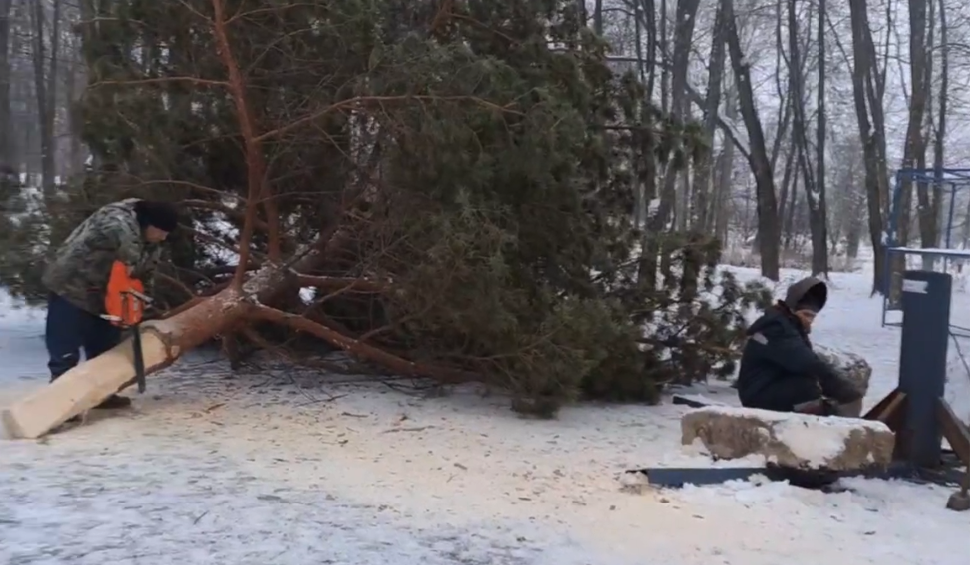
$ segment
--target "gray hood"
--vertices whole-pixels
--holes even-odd
[[[789,309],[793,311],[797,308],[795,307],[807,296],[811,294],[820,311],[827,301],[827,285],[822,281],[815,277],[808,277],[795,283],[789,287],[784,302]]]

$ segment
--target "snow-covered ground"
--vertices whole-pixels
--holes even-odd
[[[507,400],[462,389],[440,399],[398,391],[387,385],[284,369],[269,362],[235,377],[213,356],[201,351],[153,380],[130,414],[91,417],[86,425],[39,441],[0,441],[0,564],[306,564],[310,563],[640,565],[876,563],[891,565],[966,565],[969,516],[944,509],[948,488],[861,479],[846,481],[852,492],[824,494],[777,483],[746,482],[639,494],[622,493],[617,478],[625,469],[656,465],[706,466],[707,457],[679,445],[680,406],[579,406],[565,409],[557,421],[521,420],[509,411]],[[831,297],[813,336],[818,342],[858,352],[874,366],[870,406],[894,387],[899,329],[879,327],[880,301],[868,298],[867,274],[833,275]],[[0,405],[43,383],[45,378],[41,316],[0,306]],[[953,370],[950,399],[970,414],[970,376]],[[719,401],[734,402],[729,388],[714,386],[698,391]],[[956,294],[954,312],[970,311],[970,297]]]

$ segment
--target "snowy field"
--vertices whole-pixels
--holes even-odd
[[[655,465],[710,466],[704,455],[679,446],[681,406],[582,406],[565,409],[557,422],[521,420],[508,410],[508,400],[461,390],[440,399],[399,391],[386,385],[289,371],[267,363],[234,378],[222,363],[202,351],[149,381],[149,393],[137,398],[134,411],[113,417],[93,416],[85,426],[38,441],[0,441],[0,564],[195,564],[256,565],[365,564],[758,565],[838,563],[896,565],[968,565],[970,515],[943,508],[951,489],[863,479],[844,481],[852,491],[827,495],[776,483],[745,482],[637,495],[621,492],[617,478],[624,469]],[[875,369],[867,403],[871,406],[895,386],[899,329],[879,327],[880,300],[868,298],[869,275],[837,273],[813,337],[819,342],[863,355]],[[41,315],[0,305],[0,405],[43,383],[46,377]],[[963,416],[970,415],[970,379],[954,354],[949,395]],[[713,385],[697,391],[716,400],[734,402],[730,389]],[[970,319],[970,294],[956,293],[953,311]]]

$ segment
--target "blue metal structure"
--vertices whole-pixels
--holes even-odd
[[[970,250],[952,249],[952,232],[955,210],[956,194],[965,189],[970,189],[970,169],[953,169],[945,168],[939,169],[898,169],[894,176],[889,222],[886,228],[886,256],[882,285],[883,289],[882,326],[900,326],[901,322],[887,322],[887,312],[901,310],[901,304],[893,305],[890,301],[892,262],[893,256],[901,254],[905,256],[913,255],[938,257],[943,259],[944,271],[950,259],[957,258],[970,259]],[[924,184],[932,188],[941,188],[949,197],[945,224],[941,226],[943,238],[943,248],[925,249],[899,246],[896,240],[896,229],[900,212],[900,203],[903,192],[903,186],[906,181],[911,181],[913,185]],[[970,328],[951,327],[960,333],[970,337]]]
[[[903,273],[902,292],[903,322],[901,332],[898,385],[897,390],[905,395],[903,426],[897,432],[898,445],[902,448],[899,455],[916,467],[933,468],[939,466],[942,454],[941,446],[942,432],[937,413],[938,400],[944,397],[947,378],[948,346],[951,331],[950,318],[952,276],[947,273],[922,270],[908,270]]]

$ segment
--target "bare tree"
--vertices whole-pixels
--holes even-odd
[[[826,220],[824,206],[824,196],[819,187],[819,180],[816,176],[817,170],[813,170],[810,160],[810,148],[808,138],[808,119],[806,113],[806,95],[804,86],[803,55],[800,48],[798,32],[799,26],[796,0],[788,0],[787,18],[789,37],[789,81],[792,101],[794,146],[799,168],[802,174],[809,211],[809,221],[812,238],[812,274],[828,273],[828,244],[826,232]],[[820,68],[824,67],[820,60]]]
[[[905,169],[918,168],[920,156],[925,154],[926,141],[923,129],[931,85],[928,61],[927,40],[927,0],[909,0],[909,54],[910,86],[908,120],[901,167]],[[904,245],[908,244],[913,177],[905,174],[900,180],[901,192],[899,202],[899,215],[896,227],[899,242]],[[931,210],[926,183],[920,182],[918,187],[920,232],[923,240],[922,245],[933,245],[935,239],[933,235],[935,218]],[[894,265],[894,270],[902,270],[902,263]]]
[[[827,248],[828,240],[828,208],[826,190],[826,156],[825,152],[827,131],[826,125],[826,67],[825,30],[826,4],[825,0],[818,0],[817,37],[818,62],[817,77],[818,81],[817,100],[816,162],[817,171],[816,178],[817,198],[814,206],[810,207],[810,212],[816,215],[812,217],[813,249],[813,257],[812,268],[814,274],[821,273],[827,273],[829,267],[827,250],[824,254],[817,249],[819,246]]]
[[[763,129],[756,106],[750,72],[750,64],[745,59],[745,55],[742,49],[734,9],[733,0],[722,0],[721,6],[727,23],[726,38],[732,66],[737,82],[740,110],[748,133],[750,149],[748,159],[756,180],[758,223],[758,237],[762,275],[776,282],[780,277],[780,233],[778,221],[778,212],[774,176],[768,154]]]
[[[939,220],[940,199],[939,194],[939,181],[941,180],[944,163],[944,151],[947,128],[947,114],[949,107],[949,83],[950,65],[949,56],[950,48],[948,24],[945,0],[938,0],[940,32],[940,69],[939,73],[940,81],[938,94],[937,115],[934,143],[934,169],[938,183],[934,203],[936,209],[935,220],[935,233],[930,234],[937,243],[940,237]],[[964,220],[970,223],[970,217]]]
[[[883,93],[885,89],[885,75],[880,73],[876,63],[876,51],[870,28],[866,0],[849,0],[852,35],[852,75],[853,97],[860,138],[863,143],[870,238],[874,254],[873,293],[886,293],[885,266],[885,243],[883,238],[889,207],[888,177],[886,155],[885,123],[882,105]]]
[[[35,89],[37,112],[41,133],[42,173],[44,193],[51,193],[55,188],[56,168],[55,120],[56,116],[58,57],[59,58],[61,6],[60,0],[53,0],[53,13],[51,20],[49,40],[50,44],[50,54],[46,55],[45,40],[45,12],[44,1],[34,0],[31,13],[33,33],[33,60],[35,79]],[[48,57],[50,61],[48,68],[47,61]]]
[[[722,86],[726,54],[724,38],[726,24],[723,10],[719,4],[716,11],[709,67],[709,75],[704,109],[703,134],[708,146],[713,146],[714,137],[722,95]],[[711,204],[711,181],[714,156],[713,152],[704,157],[698,167],[694,179],[694,204],[696,224],[700,230],[706,233],[713,231],[715,224]]]
[[[11,80],[10,47],[11,18],[12,0],[0,0],[0,166],[12,168],[14,163],[14,158],[12,152],[10,131],[11,123],[11,109],[10,88]]]

